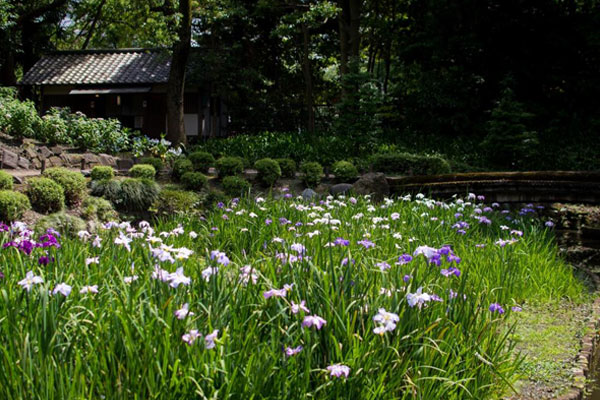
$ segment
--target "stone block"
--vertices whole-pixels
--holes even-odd
[[[122,170],[129,170],[134,165],[133,160],[130,159],[120,158],[118,159],[117,160],[117,169]]]
[[[106,154],[99,154],[100,162],[101,164],[105,166],[109,166],[113,167],[116,165],[116,161],[114,157],[110,155]]]
[[[56,156],[51,156],[51,157],[47,159],[47,162],[46,167],[59,167],[64,166],[64,164],[61,158]]]
[[[25,169],[29,169],[30,167],[30,162],[27,158],[23,157],[19,157],[19,159],[18,163],[19,167]]]
[[[17,169],[19,168],[19,156],[13,152],[5,149],[2,153],[2,163],[4,168]]]
[[[54,153],[49,149],[45,146],[42,146],[38,149],[42,157],[47,159],[54,155]]]

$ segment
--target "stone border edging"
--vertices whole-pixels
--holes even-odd
[[[587,380],[593,372],[592,365],[593,356],[599,344],[598,339],[600,324],[600,297],[597,297],[592,304],[592,318],[587,327],[589,331],[581,340],[582,347],[577,357],[576,362],[578,366],[573,369],[573,380],[572,385],[568,392],[558,397],[557,400],[583,400],[584,398]],[[596,275],[592,273],[588,273],[593,281],[597,292],[600,287],[600,278]]]

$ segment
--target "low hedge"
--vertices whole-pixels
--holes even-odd
[[[49,213],[61,211],[64,207],[65,203],[65,196],[63,187],[53,180],[45,177],[40,177],[38,178],[30,178],[27,183],[26,193],[33,208],[35,210],[42,213]]]
[[[181,178],[181,182],[187,190],[195,191],[199,191],[207,187],[208,183],[208,178],[203,174],[199,172],[186,172]]]
[[[256,162],[254,166],[258,173],[258,179],[263,185],[267,186],[271,186],[281,177],[282,173],[281,169],[277,161],[269,158],[264,158]]]
[[[340,182],[347,182],[355,180],[358,175],[358,171],[354,164],[350,162],[346,161],[338,161],[332,166],[332,171],[335,176],[336,180]]]
[[[244,164],[242,159],[238,157],[222,157],[217,162],[217,168],[219,177],[222,178],[229,176],[234,176],[239,175],[243,172],[244,168]]]
[[[451,172],[450,164],[443,157],[436,155],[427,155],[407,153],[381,153],[375,154],[372,158],[371,165],[375,171],[403,175],[433,175],[449,173]]]
[[[112,167],[108,166],[96,166],[92,168],[90,175],[92,181],[111,179],[114,177],[114,171]]]
[[[8,190],[0,190],[0,222],[10,223],[21,218],[25,212],[31,209],[31,205],[27,196],[21,193]]]
[[[0,171],[0,190],[12,190],[13,188],[13,179],[11,175],[4,171]]]
[[[66,205],[73,206],[79,204],[86,194],[86,178],[80,173],[75,171],[71,171],[65,168],[59,167],[45,169],[43,176],[49,178],[56,182],[63,188]]]
[[[154,179],[156,175],[156,169],[152,165],[146,164],[138,164],[130,168],[128,172],[130,177],[137,178],[150,179]]]
[[[314,188],[320,184],[323,174],[323,168],[320,163],[316,162],[306,162],[301,165],[302,179],[306,186]]]
[[[281,171],[283,177],[288,178],[294,178],[296,172],[297,166],[296,162],[292,159],[286,158],[279,158],[281,159],[276,159],[276,160],[280,167]]]
[[[194,171],[198,171],[204,173],[208,173],[210,167],[215,166],[215,160],[214,156],[210,153],[201,151],[197,151],[189,154],[188,158],[191,162],[193,166]]]
[[[234,197],[242,197],[247,194],[250,190],[251,186],[249,182],[241,177],[233,176],[227,176],[222,180],[223,191],[228,195]]]
[[[167,189],[163,189],[154,203],[152,207],[152,211],[160,215],[165,215],[170,216],[174,214],[183,214],[188,215],[196,212],[201,204],[201,199],[199,195],[193,192],[180,190]]]

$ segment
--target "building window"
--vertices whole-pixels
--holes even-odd
[[[134,129],[142,129],[143,125],[143,116],[135,116],[134,121]]]

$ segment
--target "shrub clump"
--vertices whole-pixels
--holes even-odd
[[[0,190],[0,222],[8,223],[20,219],[26,211],[32,209],[28,197],[21,193],[8,190]]]
[[[154,179],[156,174],[156,169],[152,165],[146,164],[138,164],[130,168],[128,172],[131,177],[135,178]]]
[[[188,172],[193,172],[193,166],[192,162],[188,159],[183,157],[175,160],[173,164],[172,173],[172,177],[177,180],[180,180],[183,175]]]
[[[201,204],[201,199],[199,195],[193,192],[180,190],[168,189],[163,189],[154,203],[152,207],[152,211],[160,215],[186,214],[195,213]]]
[[[13,188],[13,179],[11,175],[3,171],[0,171],[0,190],[12,190]]]
[[[34,230],[38,236],[44,234],[50,229],[53,229],[59,232],[61,235],[71,237],[76,237],[79,231],[86,230],[86,222],[80,218],[63,212],[59,212],[41,218],[36,224]]]
[[[268,158],[264,158],[256,162],[254,166],[258,173],[258,178],[261,183],[266,186],[271,186],[281,177],[282,173],[281,169],[279,165],[275,160]]]
[[[319,185],[321,181],[323,174],[323,168],[320,163],[316,162],[306,162],[301,165],[301,171],[303,175],[302,179],[306,186],[311,187],[315,187]]]
[[[217,168],[219,177],[222,178],[230,176],[234,176],[238,175],[242,173],[244,168],[243,160],[238,157],[222,157],[217,162]]]
[[[436,155],[425,155],[406,153],[381,153],[373,156],[372,163],[373,169],[378,172],[401,174],[402,175],[432,175],[450,173],[451,171],[450,165],[443,157]]]
[[[162,159],[157,157],[144,157],[140,159],[140,164],[152,165],[155,169],[156,173],[164,169],[164,163]]]
[[[160,192],[160,187],[155,181],[147,179],[133,178],[127,178],[122,180],[108,180],[92,182],[91,191],[91,195],[102,197],[112,202],[112,203],[118,210],[134,212],[145,211],[156,201]]]
[[[28,187],[27,185],[26,193],[34,210],[43,213],[48,213],[61,211],[64,207],[65,203],[65,197],[63,187],[53,180],[45,177],[38,178],[32,178],[27,181]]]
[[[358,171],[354,164],[350,162],[346,161],[337,161],[333,166],[332,171],[338,181],[343,182],[355,180],[358,175]]]
[[[86,192],[86,181],[84,176],[80,173],[75,171],[71,171],[65,168],[58,167],[56,168],[49,168],[44,171],[43,176],[51,179],[59,184],[63,188],[66,204],[72,206],[80,203]]]
[[[215,166],[215,159],[211,153],[201,151],[197,151],[189,154],[188,158],[191,162],[195,171],[203,172],[204,173],[208,173],[210,167]]]
[[[110,201],[100,197],[88,196],[83,202],[81,206],[82,214],[83,217],[89,220],[93,220],[103,222],[113,221],[118,219],[118,213],[114,209]]]
[[[202,190],[208,185],[208,181],[207,177],[203,174],[199,172],[187,172],[181,177],[181,181],[184,186],[187,190],[198,191]]]
[[[249,182],[243,178],[235,176],[228,176],[223,179],[222,183],[223,189],[226,194],[230,196],[237,196],[242,197],[250,191],[251,186]]]
[[[296,171],[297,167],[296,163],[293,159],[285,158],[281,158],[276,160],[279,165],[283,177],[290,178],[294,178],[295,176]]]
[[[114,176],[114,171],[112,167],[108,166],[95,166],[91,171],[90,176],[92,180],[93,181],[109,179],[112,179]]]

